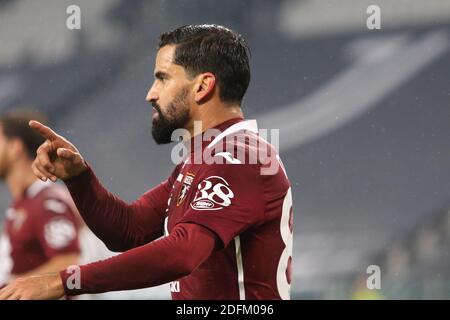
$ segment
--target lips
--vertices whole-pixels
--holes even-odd
[[[157,121],[159,118],[159,112],[154,106],[153,108],[152,119],[153,121]]]

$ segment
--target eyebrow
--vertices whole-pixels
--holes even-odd
[[[159,72],[156,72],[154,76],[156,77],[154,78],[161,79],[167,78],[170,76],[166,73],[161,71],[157,71]]]

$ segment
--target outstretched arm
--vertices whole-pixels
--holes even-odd
[[[134,202],[130,204],[128,204],[106,190],[101,184],[89,166],[88,169],[78,176],[65,181],[73,199],[83,219],[96,236],[101,239],[110,250],[115,251],[125,251],[130,249],[147,243],[163,235],[164,229],[165,210],[170,192],[169,181],[165,181],[158,186],[148,191]]]
[[[75,146],[65,138],[57,134],[50,128],[36,121],[30,121],[29,125],[40,133],[47,140],[38,148],[36,157],[32,165],[33,170],[37,177],[44,181],[48,179],[55,181],[60,177],[68,186],[78,210],[91,230],[102,240],[109,249],[116,251],[123,251],[141,245],[157,238],[163,234],[164,214],[170,190],[166,182],[151,190],[130,205],[111,194],[102,186]]]
[[[41,277],[18,279],[13,283],[0,291],[0,299],[56,299],[64,295],[75,295],[89,293],[98,293],[110,291],[135,289],[155,286],[178,279],[191,273],[207,259],[215,249],[218,238],[213,232],[199,225],[186,223],[181,223],[174,228],[169,236],[150,243],[105,260],[81,266],[79,274],[80,285],[72,289],[71,275],[70,271],[63,271],[59,274],[45,275]]]

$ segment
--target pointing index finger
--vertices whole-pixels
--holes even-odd
[[[45,138],[51,141],[56,139],[58,136],[53,130],[39,122],[34,120],[30,120],[32,121],[29,121],[29,126],[37,131]]]

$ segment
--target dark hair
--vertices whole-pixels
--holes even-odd
[[[17,138],[21,140],[24,145],[26,151],[29,158],[34,158],[37,149],[45,140],[43,137],[28,125],[30,120],[36,120],[42,123],[48,123],[46,116],[38,112],[30,110],[16,110],[5,114],[0,117],[0,122],[2,129],[4,135],[9,138]]]
[[[184,67],[190,76],[195,76],[203,72],[211,72],[216,76],[221,100],[225,102],[241,102],[248,87],[250,80],[250,72],[249,59],[250,51],[245,41],[242,36],[229,29],[222,26],[214,25],[187,25],[163,34],[159,37],[158,49],[168,45],[176,45],[174,56],[174,63]]]

